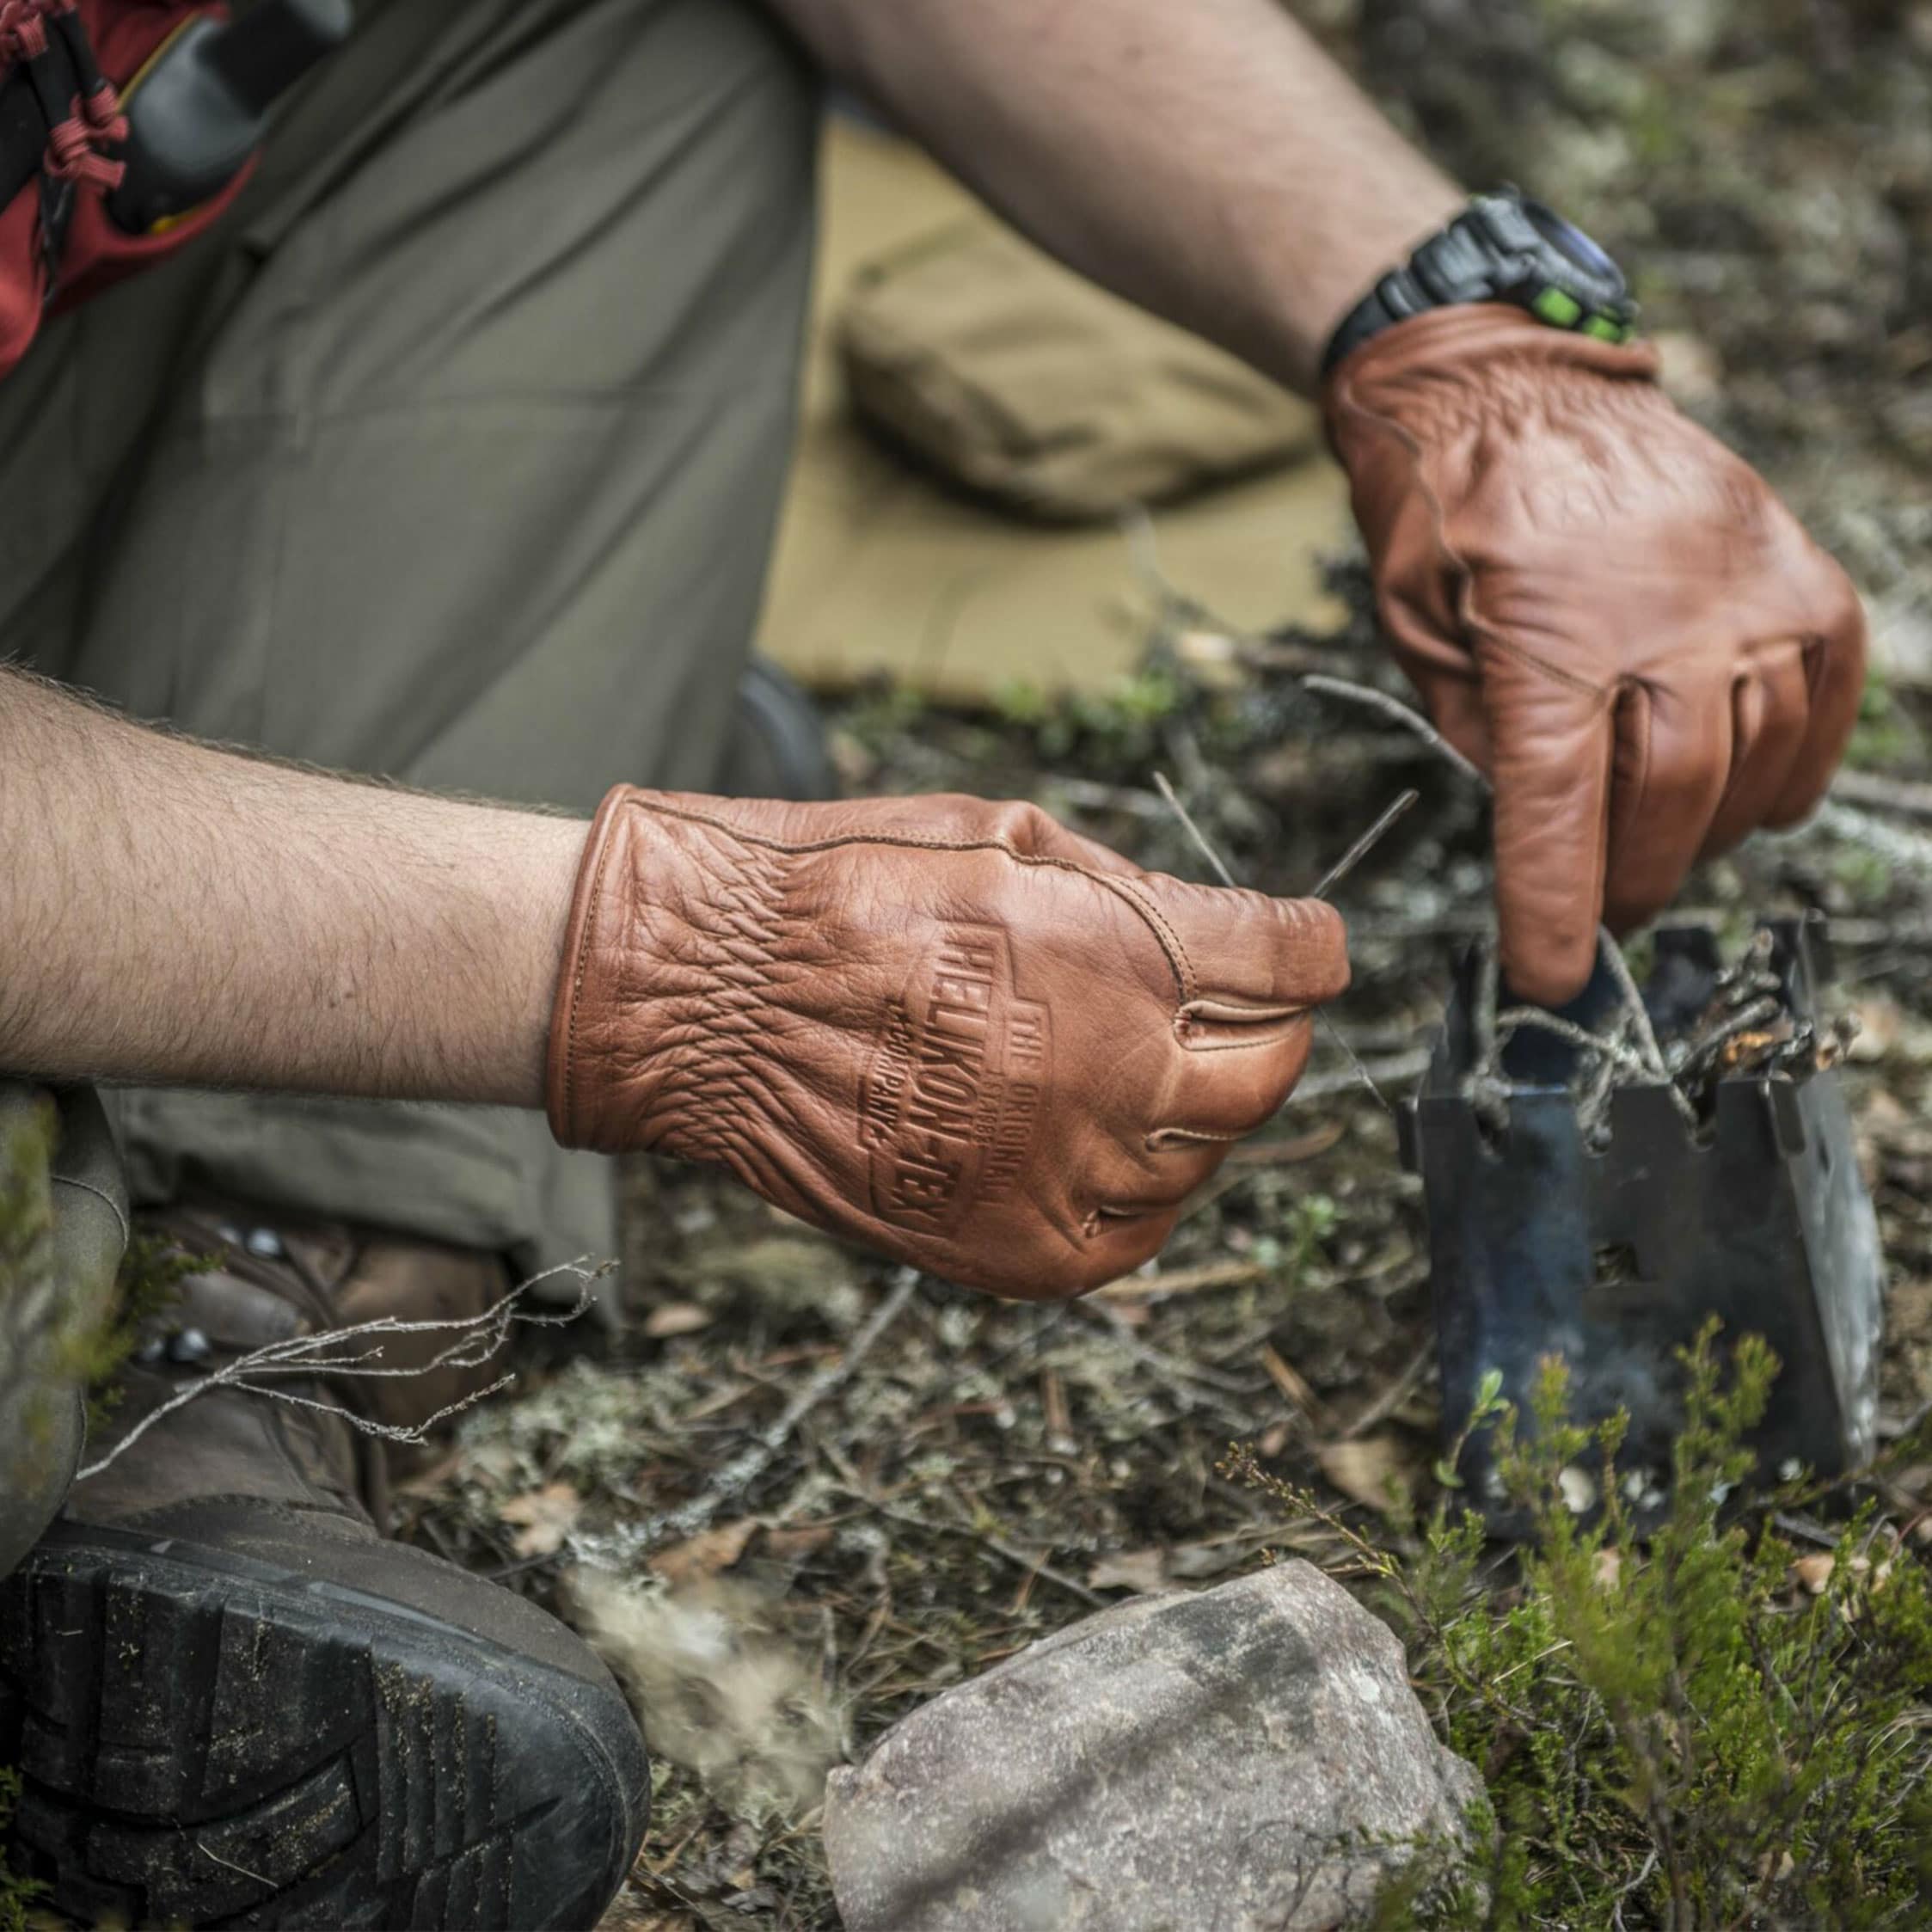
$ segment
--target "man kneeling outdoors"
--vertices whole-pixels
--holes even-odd
[[[924,1270],[1016,1297],[1069,1296],[1130,1270],[1159,1249],[1187,1195],[1287,1097],[1307,1058],[1311,1011],[1347,980],[1341,923],[1328,905],[1197,886],[1143,871],[1028,807],[943,795],[842,805],[744,801],[618,787],[592,824],[385,788],[256,760],[141,728],[19,672],[0,673],[0,763],[20,825],[61,829],[13,854],[6,1050],[44,1078],[543,1107],[561,1143],[719,1162],[777,1205]],[[60,1739],[78,1819],[96,1805],[116,1819],[87,1827],[89,1871],[138,1882],[163,1917],[171,1887],[135,1817],[211,1820],[193,1839],[265,1880],[307,1874],[356,1843],[371,1792],[419,1904],[463,1894],[448,1923],[578,1923],[597,1910],[635,1846],[647,1786],[639,1744],[612,1684],[569,1633],[498,1586],[378,1536],[371,1459],[340,1416],[221,1389],[181,1408],[72,1493],[11,1592],[6,1642],[33,1668],[28,1726],[63,1700],[86,1718]],[[379,1312],[445,1319],[480,1312],[503,1275],[390,1237],[355,1247],[337,1230],[246,1226],[242,1208],[190,1199],[159,1224],[184,1248],[222,1254],[219,1268],[187,1281],[170,1346],[134,1369],[105,1448],[205,1369],[211,1357]],[[173,1893],[207,1914],[218,1888],[244,1904],[249,1882],[175,1838]],[[383,1382],[379,1420],[423,1416],[494,1373]],[[378,1879],[351,1861],[316,1896],[346,1907]],[[89,1209],[109,1190],[60,1164]]]
[[[1061,261],[1323,402],[1395,648],[1444,734],[1492,780],[1501,962],[1517,995],[1559,1005],[1587,979],[1599,931],[1653,917],[1698,859],[1816,803],[1858,710],[1865,634],[1855,594],[1758,476],[1670,405],[1616,264],[1567,221],[1513,190],[1470,199],[1400,139],[1273,0],[359,0],[347,40],[282,101],[248,180],[138,233],[123,227],[148,52],[190,0],[0,0],[0,163],[28,166],[0,232],[0,1066],[58,1107],[36,1204],[50,1249],[0,1280],[0,1756],[24,1773],[15,1831],[58,1908],[92,1923],[586,1927],[618,1886],[643,1830],[649,1769],[616,1687],[570,1633],[510,1592],[383,1537],[381,1455],[337,1414],[219,1388],[170,1413],[68,1495],[80,1431],[34,1386],[48,1318],[110,1283],[134,1202],[167,1241],[214,1261],[133,1363],[90,1466],[209,1371],[261,1347],[392,1316],[384,1359],[409,1369],[527,1274],[615,1247],[610,1164],[579,1150],[646,1149],[723,1164],[773,1203],[906,1263],[1013,1297],[1075,1294],[1153,1254],[1191,1190],[1288,1095],[1347,966],[1332,911],[1148,874],[1024,807],[948,796],[847,804],[764,803],[734,766],[733,720],[794,421],[821,67],[843,74]],[[445,1363],[432,1374],[285,1385],[408,1430],[488,1377]],[[0,1131],[38,1132],[27,1086],[0,1093]],[[318,0],[240,0],[244,17],[329,12]]]

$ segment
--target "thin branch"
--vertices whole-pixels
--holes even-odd
[[[107,1469],[161,1421],[217,1389],[229,1388],[340,1417],[361,1433],[397,1443],[420,1444],[437,1424],[480,1401],[515,1378],[508,1374],[413,1425],[385,1424],[337,1404],[274,1386],[266,1378],[283,1377],[342,1380],[414,1377],[443,1369],[479,1367],[503,1348],[514,1325],[559,1327],[573,1321],[590,1306],[592,1285],[610,1267],[591,1268],[580,1260],[559,1265],[527,1279],[476,1316],[408,1322],[391,1316],[280,1340],[239,1357],[192,1382],[144,1417],[104,1455],[77,1472],[77,1481],[88,1480]],[[456,1338],[427,1362],[414,1367],[377,1366],[381,1346],[345,1351],[344,1345],[373,1337],[445,1333]],[[537,1283],[566,1273],[577,1277],[579,1295],[570,1309],[553,1314],[530,1314],[520,1303]]]
[[[1932,819],[1932,784],[1900,778],[1891,775],[1843,769],[1832,780],[1830,794],[1836,800],[1857,807],[1866,807],[1923,819]]]
[[[1238,890],[1233,875],[1216,849],[1210,842],[1186,808],[1165,774],[1156,771],[1153,778],[1161,795],[1181,827],[1224,886]]]
[[[1095,1609],[1109,1608],[1109,1600],[1040,1557],[1031,1556],[1016,1546],[966,1521],[935,1520],[896,1506],[842,1475],[840,1486],[873,1512],[928,1535],[948,1535],[969,1540],[1023,1571],[1057,1586]]]
[[[1371,687],[1322,674],[1309,674],[1298,680],[1304,688],[1371,708],[1411,732],[1487,794],[1492,791],[1487,777],[1421,714],[1399,698]],[[1599,952],[1609,962],[1652,1072],[1665,1077],[1664,1060],[1640,993],[1614,937],[1604,929],[1599,927]],[[1894,838],[1909,842],[1928,867],[1932,867],[1932,842],[1914,834],[1893,834]],[[1869,820],[1880,834],[1892,833],[1892,829]],[[1827,813],[1850,809],[1827,806]]]
[[[1679,1081],[1704,1070],[1720,1055],[1726,1045],[1739,1036],[1777,1018],[1785,1012],[1782,1000],[1767,996],[1756,1000],[1725,1020],[1716,1029],[1696,1040],[1677,1071]]]
[[[1238,889],[1230,868],[1187,811],[1164,773],[1156,772],[1155,783],[1178,822],[1225,887]],[[1396,800],[1331,871],[1322,883],[1324,888],[1352,867],[1418,795],[1412,790]],[[1325,1011],[1316,1009],[1316,1017],[1348,1061],[1355,1078],[1387,1113],[1393,1113],[1394,1108]],[[1313,895],[1320,898],[1322,887]]]
[[[1420,794],[1411,788],[1400,794],[1314,886],[1308,897],[1322,900],[1383,837],[1389,829],[1418,801]]]
[[[1385,1113],[1393,1116],[1395,1111],[1392,1104],[1380,1089],[1362,1060],[1348,1045],[1325,1009],[1316,1009],[1316,1016],[1323,1030],[1348,1061],[1353,1080],[1366,1089]]]
[[[1539,1008],[1517,1006],[1498,1015],[1496,1023],[1497,1044],[1501,1048],[1516,1031],[1527,1029],[1543,1032],[1590,1053],[1609,1057],[1628,1070],[1641,1076],[1649,1071],[1641,1055],[1616,1040],[1593,1033],[1580,1025]]]
[[[1922,875],[1932,874],[1932,838],[1921,832],[1892,825],[1858,807],[1830,799],[1821,807],[1812,825],[1870,850],[1886,863]]]
[[[1416,736],[1468,779],[1487,790],[1487,782],[1478,767],[1447,740],[1426,717],[1401,700],[1373,687],[1320,673],[1311,673],[1298,679],[1303,688],[1375,710]]]
[[[1421,1379],[1437,1352],[1437,1342],[1432,1334],[1416,1352],[1398,1375],[1342,1429],[1340,1440],[1351,1440],[1365,1433],[1391,1415]]]
[[[702,1493],[684,1503],[609,1536],[571,1540],[574,1552],[582,1560],[600,1567],[615,1567],[669,1536],[684,1540],[702,1531],[724,1505],[744,1493],[768,1470],[806,1415],[845,1385],[878,1341],[912,1300],[922,1278],[919,1269],[902,1267],[891,1291],[853,1337],[838,1360],[819,1371],[748,1448],[727,1464]]]
[[[1395,1084],[1419,1077],[1426,1071],[1432,1057],[1432,1050],[1426,1046],[1358,1062],[1347,1069],[1308,1074],[1298,1083],[1287,1105],[1333,1097],[1359,1083],[1365,1073],[1371,1083]]]
[[[1668,1078],[1666,1063],[1644,1000],[1621,948],[1608,931],[1599,929],[1599,953],[1616,982],[1639,1045],[1652,1072],[1659,1078]]]

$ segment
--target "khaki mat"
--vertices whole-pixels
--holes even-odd
[[[799,451],[790,479],[761,635],[761,647],[808,682],[837,688],[883,670],[935,695],[971,702],[1018,681],[1046,687],[1101,688],[1133,667],[1141,648],[1140,599],[1122,537],[1113,530],[1035,528],[983,508],[920,474],[856,426],[845,408],[828,321],[858,266],[977,207],[970,196],[909,144],[836,116],[825,135],[824,214]],[[1322,457],[1284,471],[1227,487],[1156,515],[1162,562],[1169,578],[1239,626],[1258,629],[1289,619],[1329,625],[1339,615],[1318,586],[1316,554],[1338,543],[1346,527],[1346,489],[1334,465]]]

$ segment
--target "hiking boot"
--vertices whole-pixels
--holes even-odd
[[[604,1667],[565,1626],[503,1588],[383,1535],[383,1446],[336,1414],[221,1386],[154,1422],[119,1458],[75,1487],[60,1517],[0,1591],[0,1763],[17,1763],[25,1782],[15,1823],[16,1866],[49,1883],[49,1903],[87,1923],[305,1927],[589,1928],[623,1879],[647,1818],[648,1764],[632,1714]],[[87,1449],[94,1463],[190,1383],[262,1345],[383,1315],[445,1321],[481,1315],[512,1285],[496,1257],[213,1208],[165,1217],[168,1239],[212,1265],[183,1282],[178,1303],[147,1326],[105,1438]],[[278,1381],[278,1386],[401,1426],[414,1424],[495,1378],[494,1363],[403,1377]],[[419,1366],[452,1339],[449,1333],[382,1337],[383,1364]]]

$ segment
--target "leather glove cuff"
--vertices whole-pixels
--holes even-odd
[[[1385,329],[1346,357],[1322,383],[1321,399],[1331,450],[1346,468],[1355,454],[1340,420],[1351,408],[1375,403],[1395,389],[1420,400],[1418,385],[1440,380],[1446,404],[1476,371],[1506,364],[1508,381],[1523,386],[1522,402],[1529,403],[1530,384],[1579,374],[1654,385],[1661,365],[1658,350],[1648,340],[1616,345],[1546,325],[1508,304],[1485,303],[1429,311]]]
[[[552,1133],[566,1147],[616,1151],[630,1143],[610,1106],[616,1085],[591,1059],[592,1052],[610,1052],[609,1018],[622,999],[636,1000],[645,989],[617,984],[623,968],[635,966],[635,954],[599,940],[621,921],[638,867],[639,817],[629,807],[638,788],[621,784],[606,794],[592,823],[579,867],[551,1018],[547,1068],[546,1113]],[[667,854],[665,870],[676,863]]]

